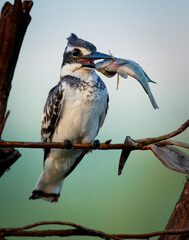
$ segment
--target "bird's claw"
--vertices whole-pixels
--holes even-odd
[[[98,140],[94,140],[93,143],[93,149],[98,149],[100,145],[100,141],[97,139]]]
[[[72,143],[69,139],[65,139],[64,141],[65,147],[66,149],[70,150],[72,147]]]

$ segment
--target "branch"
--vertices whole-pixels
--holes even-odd
[[[67,149],[67,144],[66,144],[62,142],[34,142],[8,141],[0,141],[0,147],[13,147],[13,146],[17,148],[56,148]],[[118,149],[129,148],[129,147],[137,149],[132,144],[128,143],[123,144],[121,143],[114,144],[110,144],[106,142],[102,143],[101,142],[98,148],[92,143],[80,143],[72,144],[72,149],[87,149],[98,150],[96,149],[103,150]]]
[[[64,237],[73,236],[97,236],[101,238],[118,240],[125,239],[148,239],[152,237],[159,236],[166,236],[162,239],[174,239],[172,238],[165,238],[168,236],[172,237],[176,235],[179,236],[189,236],[189,228],[183,228],[188,226],[188,221],[183,225],[179,225],[178,228],[170,228],[163,231],[160,231],[142,234],[110,234],[97,230],[89,228],[73,223],[68,222],[52,221],[48,221],[46,222],[39,222],[28,225],[23,227],[17,228],[0,228],[0,238],[11,236],[31,236],[35,237],[56,236]],[[165,135],[159,137],[153,138],[149,138],[134,140],[129,137],[126,138],[124,143],[114,144],[110,144],[111,141],[109,140],[99,145],[98,149],[104,150],[111,149],[118,149],[129,150],[129,152],[122,153],[123,160],[129,156],[130,151],[139,149],[142,150],[151,150],[161,160],[162,157],[161,154],[163,150],[165,155],[167,149],[170,150],[170,148],[165,148],[165,146],[170,145],[174,145],[188,148],[188,144],[175,141],[166,140],[169,138],[177,135],[184,131],[189,125],[189,120],[182,124],[177,130]],[[11,147],[38,148],[67,148],[68,146],[64,143],[44,143],[40,142],[36,143],[32,142],[20,142],[0,141],[0,147],[5,147],[3,146]],[[58,225],[65,225],[70,226],[75,229],[62,229],[58,230],[54,229],[48,230],[27,230],[41,225],[51,225],[55,224]],[[90,144],[72,144],[72,148],[79,149],[96,149],[96,145],[94,143]],[[183,206],[186,208],[185,204],[187,203],[186,199],[183,199]],[[182,216],[186,216],[187,214],[185,211]],[[175,149],[171,150],[175,155]],[[185,195],[189,192],[184,190]],[[124,162],[122,162],[122,169],[124,165]],[[175,207],[177,208],[174,212],[178,210],[178,206]],[[158,155],[157,151],[160,151],[159,155]],[[176,151],[177,155],[179,153]],[[177,217],[175,221],[177,221]],[[181,219],[185,219],[184,217]]]
[[[101,150],[118,149],[122,149],[122,151],[119,163],[118,172],[119,176],[122,172],[123,168],[132,150],[151,150],[158,159],[167,167],[173,170],[188,174],[189,174],[189,155],[177,149],[172,147],[168,147],[168,145],[174,145],[182,147],[189,149],[189,145],[187,143],[183,143],[176,141],[171,141],[166,139],[177,135],[181,133],[188,128],[189,124],[189,119],[183,124],[176,130],[165,135],[157,137],[134,140],[130,137],[126,137],[124,143],[110,144],[111,140],[108,140],[96,146],[95,142],[93,143],[74,143],[68,146],[66,143],[58,142],[29,142],[7,141],[0,141],[0,150],[2,146],[3,147],[31,148],[50,148],[73,149],[86,149],[86,151],[90,149],[93,150],[99,149]],[[70,174],[79,162],[76,162],[72,169],[67,173]]]
[[[166,141],[162,141],[155,144],[158,146],[173,145],[184,148],[189,149],[189,144],[183,142],[171,140],[164,140]]]
[[[8,117],[10,113],[10,110],[8,110],[3,120],[2,121],[1,125],[0,126],[0,140],[1,138],[1,137],[5,124]]]
[[[20,152],[16,150],[13,148],[0,148],[0,178],[8,169],[9,171],[10,166],[21,156]],[[7,119],[9,115],[10,111],[8,110],[0,126],[0,138],[1,140],[1,135],[5,125]]]
[[[149,233],[139,234],[109,234],[102,231],[97,230],[85,227],[71,222],[57,221],[40,221],[42,222],[37,222],[32,224],[21,227],[15,228],[1,228],[0,231],[0,238],[2,237],[17,236],[31,236],[35,237],[56,236],[64,237],[73,236],[96,236],[104,239],[113,239],[117,240],[126,239],[148,239],[152,237],[158,236],[183,234],[189,234],[189,230],[188,228],[182,229],[171,229],[163,231],[158,231]],[[57,225],[70,226],[74,229],[62,229],[58,230],[54,229],[48,230],[31,230],[29,231],[27,230],[36,227],[41,226],[43,225]]]
[[[0,19],[0,78],[0,124],[4,117],[6,110],[7,104],[13,76],[22,43],[27,27],[31,20],[29,13],[33,4],[33,1],[24,1],[22,4],[22,0],[15,0],[14,5],[13,5],[8,2],[5,3],[2,9]]]
[[[19,54],[23,39],[25,35],[26,30],[31,20],[29,13],[32,7],[33,3],[32,1],[27,1],[15,0],[13,5],[8,2],[5,3],[2,9],[0,17],[0,139],[8,115],[5,116],[6,109],[14,72]],[[1,177],[8,168],[22,155],[18,151],[13,148],[0,148],[0,175]]]
[[[189,226],[189,178],[188,178],[181,195],[176,205],[168,223],[165,229],[166,231],[170,229],[181,229],[185,228]],[[184,240],[189,239],[189,234],[183,233],[183,234],[175,236],[176,235],[168,236],[163,236],[158,239],[161,240]]]
[[[93,143],[80,143],[72,144],[72,148],[77,149],[91,149],[95,150],[98,149],[102,150],[117,149],[125,149],[138,150],[136,149],[142,150],[146,150],[145,146],[150,145],[148,144],[156,143],[159,145],[166,145],[164,141],[181,133],[189,127],[189,119],[176,130],[165,135],[160,136],[158,137],[146,138],[142,139],[134,140],[127,136],[127,140],[123,143],[110,144],[111,140],[108,140],[103,143],[100,143],[99,147],[97,149],[95,144]],[[58,148],[67,149],[67,145],[65,143],[61,142],[31,142],[11,141],[0,141],[0,147],[6,147],[27,148]],[[178,145],[179,143],[180,142],[169,141],[168,144],[174,145]],[[184,147],[189,148],[188,144],[185,143],[181,146]]]
[[[151,138],[142,139],[138,139],[137,142],[141,144],[140,145],[144,146],[155,143],[165,140],[166,140],[173,137],[178,135],[184,131],[189,127],[189,119],[184,123],[176,130],[167,134],[157,137]]]

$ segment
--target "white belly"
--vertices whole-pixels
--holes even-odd
[[[53,135],[52,142],[62,142],[66,139],[68,139],[73,143],[89,143],[93,141],[97,134],[99,129],[99,122],[100,116],[104,114],[107,102],[107,92],[105,91],[95,95],[87,97],[85,93],[75,89],[67,88],[65,92],[65,96],[63,104],[62,115],[59,121],[58,127]],[[52,177],[52,169],[57,173],[53,175],[57,177],[68,171],[75,161],[77,157],[79,157],[83,150],[76,149],[68,150],[55,149],[51,149],[49,156],[45,163],[46,172],[50,171],[50,176]]]
[[[90,143],[96,136],[98,132],[99,126],[99,117],[103,114],[105,106],[105,97],[103,93],[99,94],[91,95],[82,91],[82,93],[78,88],[77,90],[69,88],[67,88],[65,94],[63,105],[62,113],[57,129],[54,134],[52,141],[59,142],[63,141],[67,139],[74,143]]]

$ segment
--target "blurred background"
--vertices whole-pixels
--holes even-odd
[[[106,0],[89,1],[85,0],[76,1],[72,0],[34,1],[34,5],[31,11],[32,20],[26,33],[15,72],[8,107],[11,111],[3,135],[3,140],[32,141],[40,141],[41,115],[49,90],[58,83],[63,51],[67,43],[66,39],[72,32],[96,45],[98,50],[105,53],[111,52],[114,56],[133,60],[140,64],[150,77],[156,84],[149,84],[159,106],[159,110],[154,110],[146,94],[138,82],[134,78],[120,79],[119,90],[116,90],[116,77],[110,79],[101,75],[108,89],[110,97],[109,110],[104,124],[97,138],[102,142],[111,138],[113,143],[122,143],[127,135],[135,139],[165,134],[176,129],[188,119],[189,107],[188,97],[189,81],[189,0],[161,0],[157,1],[145,0],[118,0],[114,1]],[[0,180],[0,227],[22,226],[36,221],[47,220],[53,220],[70,221],[111,233],[143,233],[164,229],[184,186],[186,175],[172,171],[166,168],[155,158],[151,152],[133,152],[126,165],[121,176],[117,175],[120,150],[94,151],[86,156],[71,175],[65,180],[59,203],[53,204],[41,200],[29,201],[29,196],[42,170],[43,164],[43,149],[20,149],[22,156]],[[175,138],[178,140],[188,142],[188,131]],[[82,239],[84,237],[70,237],[71,240]],[[5,4],[4,0],[0,4],[0,9]]]

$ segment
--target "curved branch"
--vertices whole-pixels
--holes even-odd
[[[74,236],[97,236],[101,238],[120,240],[123,239],[145,239],[157,236],[171,235],[184,234],[189,234],[189,230],[188,228],[182,229],[171,229],[162,231],[158,231],[149,233],[139,234],[109,234],[102,231],[97,230],[85,227],[71,222],[57,221],[40,221],[42,222],[37,222],[32,224],[21,227],[15,228],[1,228],[0,231],[0,237],[17,236],[36,236],[40,237],[49,236],[59,236],[63,237]],[[73,227],[75,229],[62,229],[58,230],[54,229],[48,230],[39,230],[25,231],[27,230],[42,225],[64,225]]]
[[[183,143],[174,141],[167,140],[167,139],[177,135],[184,131],[184,130],[188,128],[189,124],[189,120],[188,120],[183,124],[176,130],[172,132],[162,136],[157,137],[134,140],[130,137],[126,137],[124,143],[110,144],[111,140],[108,140],[103,143],[100,143],[98,148],[95,143],[75,143],[71,144],[71,148],[67,146],[67,144],[60,142],[28,142],[6,141],[0,141],[0,147],[6,147],[29,148],[50,148],[73,149],[86,149],[87,152],[89,149],[94,150],[98,149],[102,150],[117,149],[122,149],[122,151],[119,163],[118,172],[119,176],[122,172],[123,168],[132,150],[151,150],[160,161],[167,167],[173,170],[188,174],[189,172],[189,166],[188,162],[189,156],[181,152],[178,153],[178,149],[170,149],[170,147],[166,147],[166,145],[174,145],[187,148],[189,149],[189,145],[187,143]],[[77,161],[69,173],[70,174],[77,165],[78,163]],[[152,146],[152,142],[156,148],[156,152]],[[174,168],[172,166],[174,161]],[[184,159],[184,165],[182,164]],[[176,158],[176,161],[173,160]],[[161,148],[164,147],[164,149]]]
[[[176,130],[167,134],[157,137],[151,138],[141,139],[135,140],[139,143],[140,147],[145,146],[150,144],[159,142],[165,140],[166,140],[173,137],[178,135],[184,131],[189,127],[189,119],[184,123]]]

